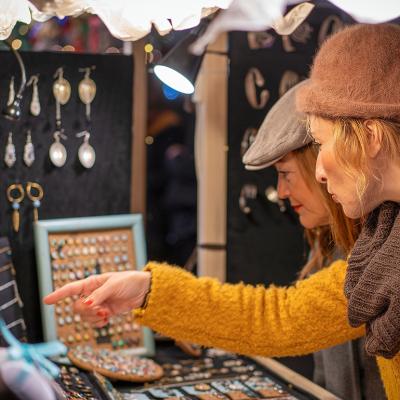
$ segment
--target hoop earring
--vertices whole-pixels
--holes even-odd
[[[7,197],[9,202],[11,203],[13,211],[12,216],[12,222],[14,231],[17,232],[19,231],[20,223],[20,212],[19,214],[20,205],[25,195],[23,187],[21,184],[17,183],[18,184],[13,184],[8,187],[7,190]],[[16,197],[12,196],[14,191],[18,192]]]
[[[39,209],[41,205],[41,201],[44,195],[44,192],[42,187],[39,183],[33,182],[28,182],[27,184],[26,191],[27,197],[32,201],[33,205],[33,209],[34,221],[38,221],[38,209]],[[36,193],[38,194],[34,194],[34,191],[38,192]]]

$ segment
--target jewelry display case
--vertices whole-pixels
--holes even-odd
[[[139,270],[146,264],[146,255],[142,219],[141,215],[127,214],[122,215],[50,220],[37,222],[34,227],[34,231],[40,293],[41,297],[68,283],[94,275],[107,272]],[[80,316],[73,313],[73,301],[77,299],[76,295],[50,307],[42,304],[42,321],[45,341],[58,339],[69,347],[84,345],[111,350],[122,349],[133,354],[150,356],[154,354],[154,343],[151,331],[136,324],[131,313],[110,318],[109,324],[100,329],[94,328],[88,323],[81,320]]]
[[[97,373],[95,378],[92,373],[83,371],[75,367],[62,367],[63,372],[58,382],[66,394],[68,399],[73,399],[73,393],[80,395],[83,400],[93,398],[96,392],[96,398],[109,400],[111,392],[114,399],[123,400],[247,400],[255,399],[286,400],[340,400],[336,396],[303,377],[274,360],[260,357],[254,358],[245,357],[215,349],[204,350],[201,357],[193,358],[187,356],[166,342],[163,346],[158,346],[157,353],[155,360],[164,370],[164,377],[153,382],[144,384],[131,382],[109,381],[101,375]]]

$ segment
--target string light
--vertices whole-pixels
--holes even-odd
[[[63,51],[69,52],[73,52],[75,51],[75,47],[71,45],[67,45],[63,47],[62,50]]]
[[[152,145],[154,142],[154,138],[151,136],[146,136],[145,139],[145,143],[148,145]]]
[[[147,43],[144,47],[144,51],[147,53],[151,53],[154,49],[154,47],[151,43]]]
[[[19,39],[14,39],[11,44],[12,48],[15,50],[16,50],[20,49],[22,45],[22,41]]]
[[[116,53],[120,53],[120,50],[117,48],[112,46],[108,48],[107,48],[105,52],[106,53],[112,53],[110,54]]]
[[[24,36],[25,35],[28,33],[29,27],[28,25],[22,25],[18,28],[20,29],[18,30],[20,35]]]

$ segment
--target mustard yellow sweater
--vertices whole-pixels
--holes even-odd
[[[222,284],[213,278],[198,278],[179,268],[157,263],[149,263],[145,268],[152,273],[151,290],[145,308],[134,310],[137,321],[161,333],[179,340],[185,340],[211,347],[218,347],[243,354],[275,357],[301,355],[313,352],[361,337],[365,332],[364,326],[356,329],[350,327],[347,320],[347,304],[343,289],[347,263],[340,260],[290,287],[262,286],[253,286],[242,284]],[[400,399],[400,354],[391,360],[377,358],[381,376],[389,400]]]

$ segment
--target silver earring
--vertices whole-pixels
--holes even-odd
[[[85,73],[84,78],[79,82],[78,89],[79,96],[81,101],[85,104],[86,108],[86,118],[89,123],[91,119],[91,104],[95,97],[97,89],[95,83],[90,77],[91,70],[95,70],[95,66],[91,66],[93,67],[81,68],[78,70]]]
[[[32,76],[27,84],[27,86],[33,85],[32,86],[32,96],[30,106],[30,112],[33,116],[37,116],[39,115],[41,111],[41,107],[39,97],[38,86],[39,74]]]
[[[12,76],[10,81],[9,88],[9,92],[8,97],[7,106],[9,106],[13,103],[15,96],[14,80],[14,76]]]
[[[12,140],[12,132],[9,132],[8,141],[6,147],[4,159],[5,164],[10,168],[15,164],[16,160],[16,154],[15,147]]]
[[[63,135],[61,131],[56,131],[53,136],[54,136],[55,141],[54,142],[50,147],[49,152],[49,156],[52,163],[57,167],[61,167],[65,164],[67,157],[67,152],[65,147],[61,142],[61,138],[65,140],[68,138],[64,135]]]
[[[57,69],[57,70],[54,76],[55,80],[53,84],[53,94],[56,100],[56,129],[60,130],[62,126],[61,123],[61,105],[65,105],[69,101],[71,94],[71,88],[70,84],[64,77],[64,71],[62,67]]]
[[[23,159],[26,165],[26,166],[31,167],[31,166],[35,160],[35,156],[34,147],[31,138],[31,131],[29,130],[28,129],[27,134],[26,143],[24,147],[24,152]]]
[[[83,137],[84,141],[79,148],[78,155],[79,160],[83,167],[88,168],[86,169],[92,168],[95,162],[96,156],[94,148],[89,144],[90,133],[88,131],[84,131],[79,133],[75,136],[79,137]]]

